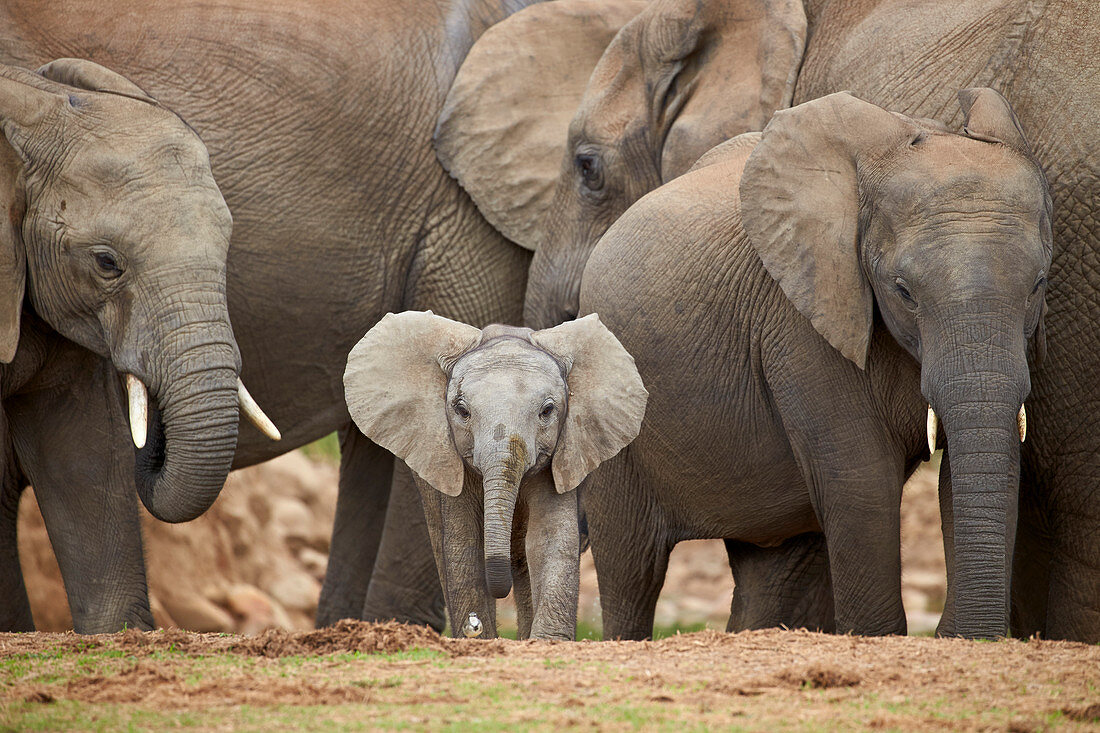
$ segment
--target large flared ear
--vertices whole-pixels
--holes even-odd
[[[761,130],[776,110],[790,106],[805,44],[806,20],[802,0],[732,0],[720,3],[699,3],[694,0],[656,0],[632,24],[644,24],[642,55],[651,122],[661,146],[661,180],[667,182],[687,171],[702,154],[721,141],[745,132]]]
[[[448,94],[434,137],[437,154],[443,165],[464,188],[488,221],[510,240],[533,251],[541,237],[541,223],[551,202],[560,172],[570,122],[583,95],[590,74],[617,31],[646,5],[644,0],[557,0],[530,6],[488,29],[476,42],[465,59]]]
[[[77,88],[95,92],[110,93],[127,97],[153,104],[158,104],[154,98],[130,80],[105,67],[85,59],[61,58],[50,62],[38,68],[37,73],[48,79]]]
[[[21,227],[25,205],[25,199],[19,171],[21,166],[11,148],[0,150],[0,209],[0,283],[0,363],[10,363],[14,358],[18,345],[26,276],[26,255],[21,235]]]
[[[18,345],[20,323],[26,280],[26,255],[21,235],[25,198],[22,171],[25,144],[40,125],[60,120],[67,110],[67,98],[57,87],[28,70],[0,65],[0,129],[10,146],[0,151],[0,363],[11,363]]]
[[[999,93],[993,89],[985,87],[975,87],[958,91],[959,102],[965,117],[964,126],[964,134],[974,139],[1005,144],[1023,155],[1031,157],[1032,153],[1019,121],[1007,100]]]
[[[480,329],[426,312],[409,311],[397,314],[389,313],[366,334],[350,352],[344,376],[345,396],[351,416],[363,434],[401,459],[422,479],[441,492],[454,497],[460,494],[463,486],[464,466],[451,438],[446,412],[446,393],[449,370],[456,358],[477,344],[480,337]]]
[[[873,324],[873,291],[863,272],[859,251],[859,168],[908,143],[921,128],[905,119],[842,91],[777,113],[765,129],[761,139],[746,164],[740,186],[741,213],[744,230],[769,273],[778,282],[786,296],[830,344],[858,366],[864,368]]]
[[[533,333],[532,341],[561,361],[567,368],[568,403],[566,419],[552,460],[552,471],[556,490],[561,493],[575,489],[587,475],[601,463],[611,458],[638,436],[648,397],[632,357],[594,313],[583,318]]]

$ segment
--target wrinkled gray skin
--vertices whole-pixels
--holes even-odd
[[[225,263],[233,220],[211,174],[206,148],[181,119],[120,76],[89,62],[61,59],[37,73],[0,66],[0,196],[8,215],[0,232],[0,362],[3,485],[0,491],[0,629],[31,630],[33,625],[19,567],[15,532],[18,498],[25,485],[33,483],[64,579],[78,632],[114,631],[123,623],[146,629],[153,623],[146,594],[134,485],[149,511],[169,522],[199,515],[216,498],[229,470],[237,438],[237,380],[241,361],[229,322],[225,292]],[[118,372],[137,376],[148,388],[154,412],[145,449],[134,456]]]
[[[696,170],[644,197],[608,231],[591,256],[582,285],[582,312],[597,311],[632,353],[653,395],[639,439],[592,477],[582,497],[600,584],[605,636],[641,639],[649,633],[671,545],[688,538],[725,537],[766,547],[806,532],[825,532],[838,630],[869,634],[906,633],[900,590],[899,508],[903,480],[926,454],[925,415],[929,403],[943,420],[954,490],[956,611],[950,634],[994,638],[1008,633],[1009,585],[1019,464],[1017,413],[1029,393],[1028,338],[1038,334],[1050,255],[1050,203],[1044,180],[1004,100],[989,89],[961,93],[970,140],[838,93],[775,115],[758,144],[747,134],[704,156]]]
[[[1054,204],[1054,259],[1050,270],[1047,323],[1051,339],[1047,357],[1032,365],[1033,394],[1028,403],[1029,437],[1023,448],[1018,533],[1013,570],[1013,633],[1023,637],[1039,632],[1045,638],[1067,638],[1093,643],[1100,641],[1100,477],[1100,428],[1095,389],[1100,373],[1100,278],[1094,265],[1100,246],[1095,210],[1100,191],[1100,87],[1094,82],[1100,72],[1100,6],[1090,0],[1048,0],[1042,3],[996,0],[966,2],[889,0],[819,1],[809,3],[810,38],[796,93],[796,102],[847,89],[868,100],[907,114],[959,123],[952,90],[975,85],[992,86],[1009,96],[1049,180]],[[953,485],[941,471],[941,510],[948,547],[948,595],[943,624],[949,630],[956,610],[955,559],[950,551],[950,538],[959,531],[951,510]]]
[[[575,634],[580,552],[576,487],[594,466],[615,453],[637,434],[647,397],[632,360],[595,316],[541,332],[496,325],[480,330],[429,313],[407,312],[385,317],[351,352],[344,380],[350,412],[363,433],[403,459],[414,471],[427,517],[453,633],[460,637],[472,611],[483,625],[480,637],[496,637],[495,598],[505,598],[515,582],[520,637],[572,640]]]
[[[525,325],[542,329],[576,317],[582,272],[591,250],[613,222],[645,193],[685,172],[702,153],[731,136],[763,128],[775,110],[789,106],[804,45],[806,18],[798,0],[746,0],[700,3],[689,0],[656,0],[646,5],[625,0],[560,0],[519,12],[484,35],[470,53],[450,94],[435,139],[442,163],[455,175],[489,219],[517,242],[534,250],[525,303]],[[780,626],[832,629],[834,616],[823,537],[812,533],[766,548],[731,540],[725,544],[736,581],[728,630]],[[516,124],[500,125],[503,109]],[[526,49],[518,59],[514,48]],[[501,55],[513,60],[502,66]]]
[[[352,429],[340,384],[348,350],[388,311],[418,306],[477,324],[519,322],[529,255],[493,230],[435,159],[430,139],[444,96],[467,49],[484,29],[526,3],[521,0],[314,3],[307,0],[247,0],[229,5],[175,1],[94,3],[87,0],[10,0],[0,4],[0,61],[32,68],[60,56],[86,56],[128,77],[191,124],[210,149],[210,165],[235,219],[226,280],[229,309],[251,393],[283,433],[283,441],[274,444],[250,426],[241,427],[234,468],[262,461],[339,429],[343,439],[338,515],[318,623],[363,616],[399,617],[443,626],[441,597],[422,513],[405,477],[398,531],[383,532],[394,458]],[[102,405],[103,387],[86,376],[89,393],[72,386],[64,405],[88,404],[80,434],[88,437],[111,425],[121,442],[88,455],[73,441],[61,450],[46,432],[35,440],[50,447],[51,467],[76,474],[58,483],[86,493],[97,512],[81,512],[82,504],[35,481],[58,555],[83,559],[97,557],[106,569],[95,583],[74,564],[61,566],[70,592],[82,581],[89,589],[72,602],[74,617],[95,614],[96,624],[77,623],[81,631],[150,626],[137,521],[107,507],[126,506],[134,486],[124,486],[133,458],[119,404]],[[163,288],[196,319],[217,319],[203,270],[192,267],[182,274],[193,286]],[[207,441],[210,450],[231,453],[237,418],[231,391],[213,390],[211,400],[224,403],[227,419],[208,421],[224,438]],[[380,539],[390,546],[373,606],[364,606]],[[18,577],[13,528],[5,530],[2,578]],[[229,461],[223,454],[201,479],[220,488]],[[202,488],[203,500],[187,503],[187,514],[194,515],[217,494]],[[237,355],[224,345],[225,374],[236,373]],[[157,334],[152,326],[129,342],[145,348]],[[121,476],[120,483],[88,485],[87,476]],[[15,610],[9,628],[30,626],[25,610]],[[185,321],[163,313],[157,329]],[[125,599],[135,612],[119,612],[115,598]],[[4,498],[4,517],[13,516],[14,499]],[[143,369],[142,362],[123,361],[120,369]],[[108,353],[101,339],[84,345]],[[157,395],[158,376],[149,375],[150,389]]]

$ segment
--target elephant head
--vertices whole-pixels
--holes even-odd
[[[921,391],[929,406],[929,449],[935,449],[937,415],[946,431],[953,505],[957,633],[966,636],[1001,636],[1008,630],[1009,578],[1015,532],[1020,446],[1024,436],[1024,402],[1029,393],[1028,339],[1041,348],[1046,278],[1052,255],[1051,202],[1044,176],[1008,103],[995,90],[967,89],[958,94],[966,117],[964,135],[951,134],[939,125],[890,113],[842,92],[776,114],[746,163],[740,187],[743,226],[762,262],[790,300],[828,342],[860,368],[865,368],[876,311],[895,339],[921,364]]]
[[[350,414],[364,434],[399,457],[427,484],[452,497],[464,491],[465,466],[481,476],[484,489],[484,557],[487,586],[494,597],[505,597],[511,586],[510,546],[514,508],[524,477],[549,468],[557,493],[574,491],[586,475],[637,437],[648,396],[631,357],[595,315],[540,332],[498,325],[481,330],[423,311],[386,315],[351,351],[344,380]],[[573,540],[577,537],[574,503]]]
[[[0,66],[0,200],[9,215],[0,230],[0,361],[11,362],[18,348],[22,312],[29,308],[59,334],[109,360],[126,378],[133,440],[137,446],[136,479],[140,497],[151,513],[165,521],[184,521],[199,515],[215,500],[226,477],[236,446],[239,402],[278,436],[239,382],[240,358],[229,322],[225,291],[225,269],[232,219],[211,173],[206,148],[188,125],[127,79],[91,62],[61,58],[34,72]],[[150,398],[153,406],[153,423],[146,421]]]
[[[628,207],[646,193],[688,170],[700,155],[718,143],[743,132],[762,129],[775,109],[789,106],[805,41],[806,19],[800,0],[740,0],[706,4],[693,0],[656,0],[646,6],[633,1],[560,0],[527,8],[490,30],[473,47],[452,87],[435,136],[439,159],[464,187],[489,221],[515,242],[535,252],[529,277],[524,321],[534,328],[548,327],[577,316],[582,269],[599,238]]]

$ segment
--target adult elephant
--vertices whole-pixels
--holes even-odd
[[[34,71],[0,65],[0,203],[7,215],[0,232],[0,459],[3,478],[0,495],[0,629],[34,629],[16,554],[16,510],[21,489],[33,482],[68,592],[77,631],[114,631],[123,623],[146,628],[153,622],[147,599],[133,484],[150,512],[166,521],[182,521],[203,512],[218,495],[232,462],[238,427],[238,402],[251,403],[239,380],[240,358],[229,321],[225,290],[225,264],[233,221],[211,173],[206,147],[178,116],[124,77],[88,61],[62,58]],[[119,375],[124,374],[130,405],[128,430]],[[140,448],[135,458],[129,435]]]
[[[796,102],[847,89],[869,101],[913,116],[932,117],[954,126],[962,119],[954,105],[954,89],[970,86],[991,86],[1009,97],[1050,182],[1054,206],[1054,257],[1049,274],[1046,356],[1032,367],[1032,393],[1027,405],[1029,432],[1022,456],[1018,522],[1012,578],[1012,629],[1015,634],[1100,642],[1100,393],[1100,280],[1094,264],[1100,253],[1100,232],[1095,225],[1100,178],[1100,6],[1090,0],[1049,0],[1041,3],[1001,0],[959,3],[936,0],[864,0],[857,2],[809,1],[810,39],[795,93]],[[952,540],[957,528],[949,475],[941,470],[941,511],[948,550],[948,598],[940,633],[951,633],[958,589]],[[1011,535],[996,541],[1011,546]]]
[[[1051,255],[1050,202],[1044,177],[1002,96],[986,88],[960,92],[967,136],[953,135],[937,125],[889,112],[841,92],[777,113],[763,132],[739,136],[702,157],[694,170],[644,197],[616,222],[593,251],[582,285],[582,312],[598,312],[631,353],[652,394],[638,439],[593,475],[585,501],[607,635],[634,639],[648,635],[670,548],[684,538],[731,537],[765,546],[819,527],[826,534],[839,630],[867,634],[906,633],[900,578],[899,506],[904,478],[936,443],[936,414],[942,417],[960,502],[958,543],[959,633],[969,637],[1001,637],[1008,631],[1008,546],[997,553],[983,543],[1004,534],[1004,508],[1017,489],[1029,339],[1040,336],[1046,274]]]
[[[544,329],[576,316],[584,264],[599,238],[629,206],[649,191],[685,172],[703,152],[731,136],[763,128],[775,110],[789,106],[805,41],[806,21],[800,0],[741,0],[701,3],[690,0],[559,0],[520,11],[492,28],[473,46],[451,90],[435,137],[441,161],[462,184],[489,221],[516,242],[535,251],[528,282],[524,316],[527,326]],[[732,540],[725,543],[736,582],[729,629],[784,625],[832,629],[833,611],[822,536],[812,532],[767,548]]]
[[[177,1],[9,0],[0,4],[0,61],[33,66],[62,55],[84,55],[124,74],[187,120],[208,144],[212,169],[235,219],[226,280],[229,310],[245,368],[244,379],[284,436],[278,445],[251,428],[241,428],[233,467],[248,466],[342,428],[341,482],[331,558],[318,621],[361,615],[389,496],[393,457],[351,428],[341,379],[349,349],[388,311],[426,309],[473,324],[519,322],[530,255],[495,231],[435,159],[430,137],[450,83],[468,48],[483,30],[525,4],[525,0],[380,0],[315,3],[309,0]],[[424,561],[393,582],[389,597],[419,620],[443,621],[430,546],[422,517],[419,530],[392,533]],[[414,495],[408,511],[420,512]]]

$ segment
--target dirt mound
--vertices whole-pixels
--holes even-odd
[[[342,653],[389,654],[416,649],[428,649],[448,653],[451,648],[447,640],[427,627],[407,625],[394,622],[370,623],[347,619],[331,627],[314,631],[296,632],[274,629],[253,636],[197,633],[174,629],[146,632],[131,629],[120,633],[81,636],[72,633],[56,634],[41,632],[30,634],[0,634],[0,657],[34,653],[45,648],[53,652],[121,651],[130,656],[147,656],[161,652],[196,655],[221,653],[272,658]]]
[[[418,649],[448,650],[448,645],[440,635],[427,627],[407,625],[394,622],[374,624],[346,619],[331,627],[309,632],[297,633],[280,630],[269,630],[258,636],[245,638],[232,647],[232,651],[270,657],[328,654],[349,652],[370,653],[392,653]]]

